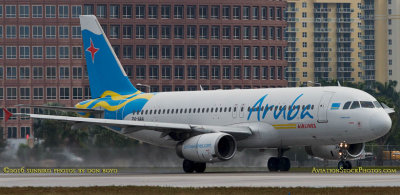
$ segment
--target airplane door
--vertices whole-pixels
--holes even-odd
[[[235,104],[233,109],[232,112],[232,117],[235,118],[237,117],[237,112],[238,106],[239,105]]]
[[[328,121],[327,117],[327,113],[329,105],[330,100],[333,94],[333,92],[324,92],[318,106],[318,120],[316,120],[320,123],[327,123]]]
[[[245,105],[243,104],[241,104],[239,112],[239,117],[242,118],[244,117],[244,109]]]

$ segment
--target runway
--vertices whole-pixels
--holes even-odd
[[[12,187],[16,186],[23,187],[29,186],[42,187],[53,187],[57,186],[64,187],[95,186],[126,186],[130,185],[137,186],[158,186],[181,187],[300,187],[339,187],[362,186],[366,187],[389,186],[400,186],[400,174],[323,174],[301,173],[264,173],[216,173],[194,174],[136,174],[108,176],[78,175],[71,176],[55,175],[12,175],[0,174],[0,187]]]

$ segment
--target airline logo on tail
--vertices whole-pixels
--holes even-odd
[[[99,48],[95,48],[93,42],[91,38],[90,39],[90,47],[85,50],[91,53],[92,63],[94,63],[94,59],[95,55],[99,50]]]

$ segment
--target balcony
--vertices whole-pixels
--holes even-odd
[[[315,8],[314,11],[314,13],[327,13],[331,12],[331,9],[329,8]]]
[[[354,38],[338,38],[337,41],[339,43],[350,43],[354,41]]]
[[[348,57],[339,57],[337,58],[338,62],[353,62],[354,60],[354,58]]]
[[[374,10],[374,5],[361,5],[360,9],[365,10]]]
[[[287,13],[294,13],[299,11],[299,8],[289,7],[285,10]]]
[[[374,20],[375,19],[374,15],[370,14],[372,15],[366,15],[360,16],[360,19],[363,20]]]
[[[293,57],[288,57],[286,58],[288,62],[298,62],[299,60],[299,58]]]
[[[287,18],[287,22],[299,22],[299,18],[298,18],[290,17],[292,18]]]
[[[354,9],[348,8],[337,8],[336,11],[338,13],[350,13],[354,12]]]
[[[286,72],[290,73],[295,72],[299,72],[299,68],[293,67],[286,67]]]
[[[298,38],[292,37],[287,37],[284,39],[288,42],[297,42],[300,40]]]
[[[371,70],[371,71],[375,70],[375,66],[371,65],[367,66],[362,66],[361,69],[363,70],[367,70],[365,71]]]
[[[363,30],[375,30],[375,29],[374,25],[361,25],[359,28]]]
[[[290,82],[298,82],[301,80],[299,78],[293,77],[287,77],[287,81]]]
[[[314,42],[322,42],[320,43],[325,42],[330,42],[331,40],[331,38],[325,37],[316,37],[315,39],[314,37]]]
[[[375,39],[374,35],[364,35],[359,38],[362,40],[375,40]]]
[[[352,18],[337,18],[337,23],[349,23],[354,22],[354,19]]]
[[[355,80],[353,77],[341,76],[336,78],[341,81],[350,81],[351,82]]]
[[[333,60],[331,58],[325,57],[315,57],[314,60],[314,62],[330,62]]]
[[[337,33],[350,33],[354,32],[354,29],[352,28],[337,28]]]
[[[318,77],[316,76],[314,80],[316,82],[327,81],[328,82],[333,80],[333,78],[329,77]]]
[[[341,47],[337,48],[337,52],[340,53],[345,53],[352,52],[355,50],[352,48],[347,47],[345,48],[339,48]]]
[[[286,52],[298,52],[299,50],[299,48],[289,47],[287,47],[285,51]]]
[[[326,33],[331,32],[331,29],[329,28],[315,28],[314,31],[316,33]]]
[[[289,27],[285,29],[285,32],[290,32],[288,33],[293,32],[297,32],[300,30],[298,28],[290,27]]]
[[[314,18],[314,22],[317,23],[327,23],[332,21],[331,18]]]
[[[332,48],[324,47],[315,47],[314,50],[314,52],[331,52],[332,50]]]
[[[366,81],[370,81],[375,80],[375,75],[366,75],[361,78]]]
[[[354,70],[354,68],[350,67],[338,67],[337,70],[337,72],[343,72],[341,73],[346,72],[353,72]]]
[[[332,68],[330,67],[315,67],[314,70],[314,72],[322,72],[320,73],[331,72],[332,70]]]
[[[363,50],[375,50],[375,46],[373,45],[363,45],[365,46],[361,46],[360,49]]]
[[[375,56],[373,55],[368,55],[364,56],[360,56],[362,57],[359,59],[364,60],[375,60]]]

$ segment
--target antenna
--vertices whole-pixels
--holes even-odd
[[[340,81],[337,81],[338,86],[341,87]]]
[[[205,90],[203,88],[201,84],[200,86],[200,90],[203,91]]]

